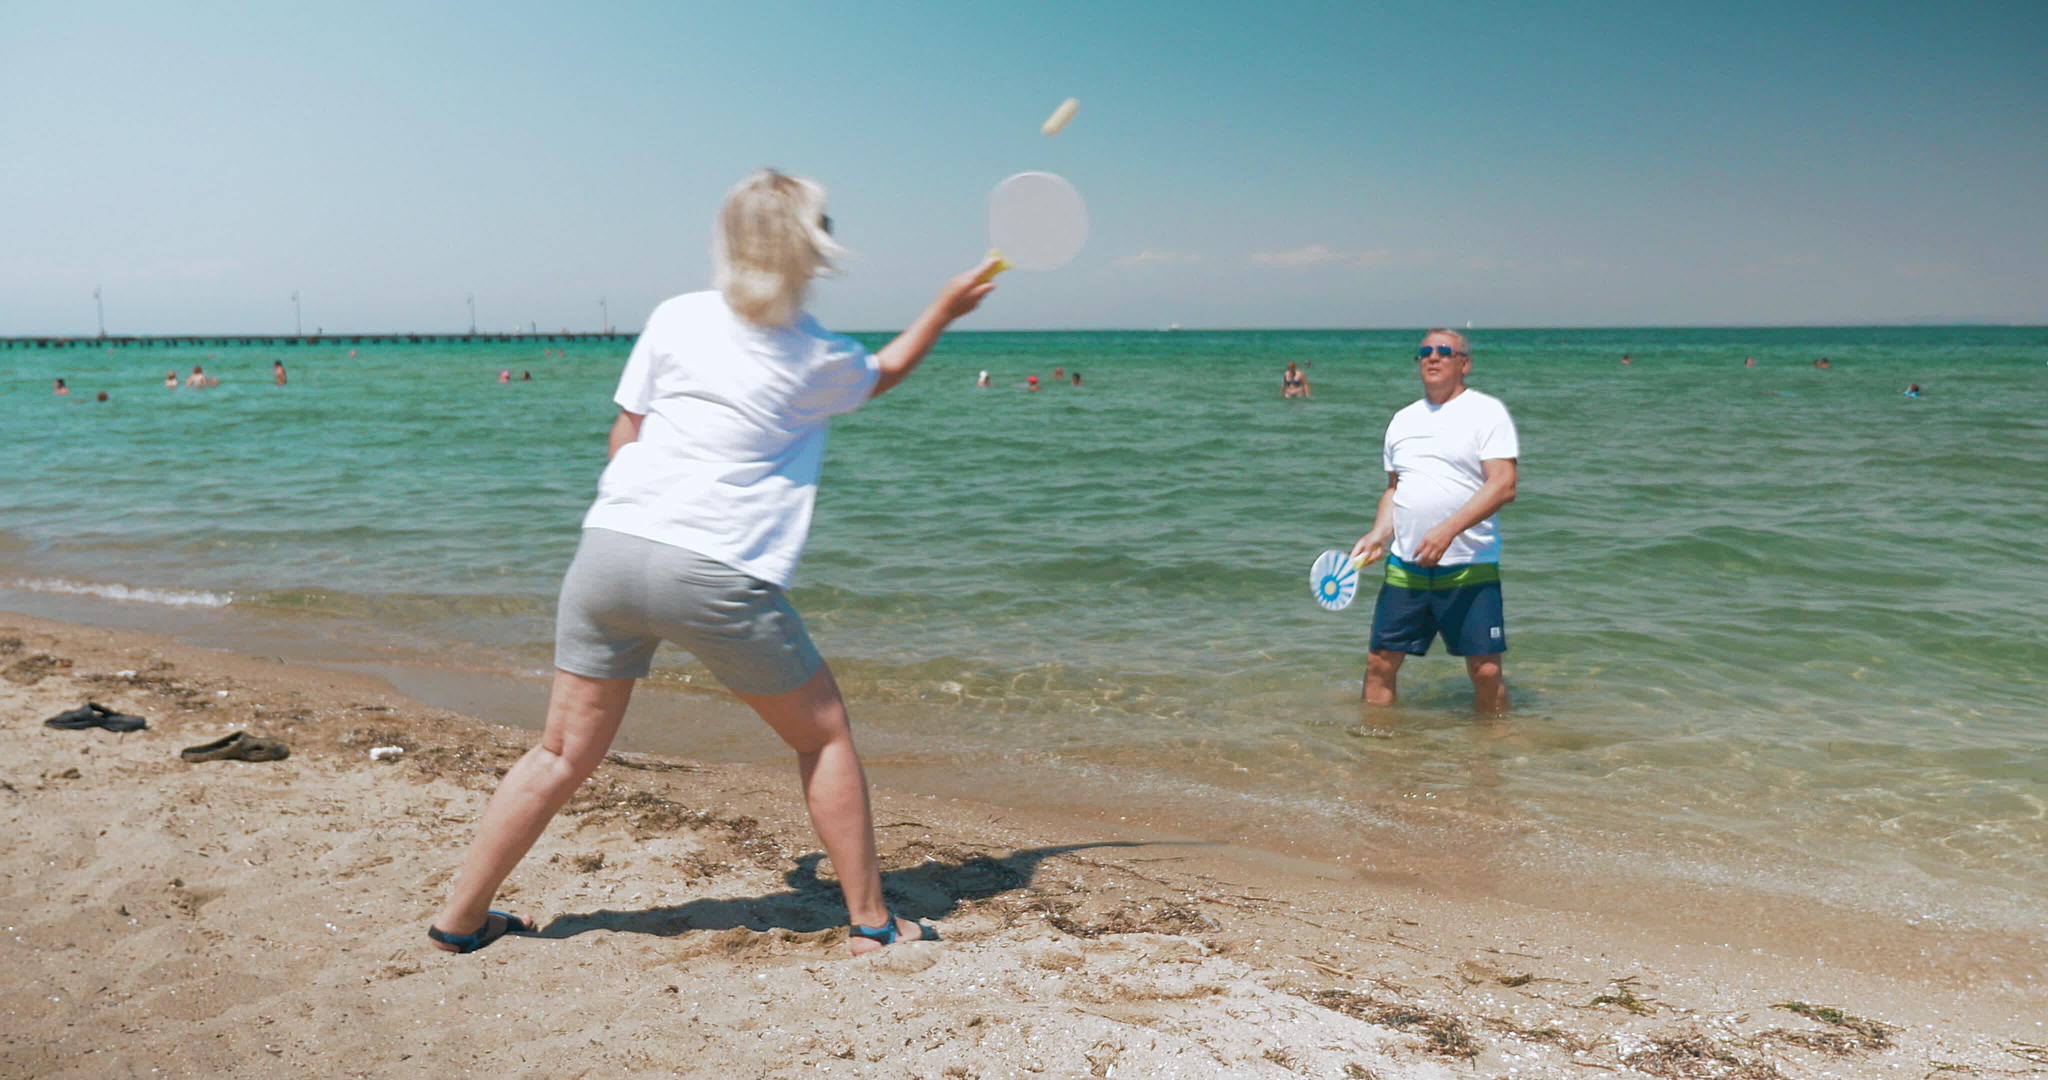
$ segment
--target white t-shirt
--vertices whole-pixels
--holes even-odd
[[[685,548],[779,586],[789,586],[808,534],[830,417],[856,409],[871,396],[880,372],[876,359],[854,339],[827,332],[806,314],[782,329],[756,326],[735,316],[717,291],[702,291],[672,298],[655,309],[627,360],[614,400],[625,411],[645,415],[637,441],[622,447],[601,475],[599,494],[582,523]]]
[[[1425,397],[1401,409],[1390,421],[1385,436],[1384,467],[1395,476],[1395,531],[1391,551],[1397,558],[1412,558],[1426,533],[1465,505],[1484,484],[1483,460],[1519,458],[1518,436],[1507,408],[1493,396],[1468,388],[1438,407]],[[1439,560],[1439,566],[1500,561],[1501,543],[1495,518],[1491,516],[1457,536]]]

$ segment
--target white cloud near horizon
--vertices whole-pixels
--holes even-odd
[[[1146,250],[1131,254],[1113,258],[1112,263],[1119,266],[1161,265],[1184,265],[1202,261],[1202,256],[1196,253],[1182,252],[1162,252]]]
[[[1255,252],[1248,257],[1252,264],[1268,268],[1285,269],[1330,265],[1366,268],[1391,267],[1415,267],[1433,264],[1439,256],[1431,251],[1377,248],[1352,251],[1332,249],[1320,243],[1314,243],[1302,248],[1278,252]],[[1491,269],[1499,264],[1486,259],[1484,266],[1474,264],[1480,257],[1467,261],[1467,269]]]

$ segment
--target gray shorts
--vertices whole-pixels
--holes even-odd
[[[558,604],[555,664],[560,670],[595,678],[641,678],[649,673],[653,654],[663,638],[689,651],[730,690],[757,695],[782,693],[804,685],[824,663],[781,588],[687,549],[605,529],[587,528],[565,577]]]

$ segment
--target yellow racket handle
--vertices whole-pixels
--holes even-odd
[[[994,264],[978,278],[977,284],[985,283],[998,274],[1011,268],[1011,264],[1001,255],[1000,251],[992,248],[986,256],[995,260]]]

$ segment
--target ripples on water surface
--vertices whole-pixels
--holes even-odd
[[[867,721],[964,760],[1026,753],[1153,791],[1253,800],[1336,817],[1400,798],[1625,846],[1741,839],[1753,853],[1796,852],[1849,864],[1926,913],[1950,886],[1973,882],[1979,908],[2048,898],[2048,411],[2048,334],[2038,329],[1479,331],[1473,384],[1507,401],[1523,434],[1521,498],[1504,513],[1513,720],[1493,725],[1470,716],[1462,666],[1438,655],[1403,669],[1404,707],[1383,726],[1361,726],[1355,704],[1371,605],[1330,616],[1306,597],[1305,567],[1317,551],[1357,539],[1381,484],[1380,437],[1390,413],[1416,396],[1411,333],[968,334],[952,336],[912,382],[835,427],[814,534],[795,597]],[[479,643],[545,665],[553,594],[597,473],[621,349],[574,345],[563,359],[513,345],[286,349],[0,352],[1,416],[23,454],[0,481],[0,586],[142,590],[128,598],[232,595],[243,609],[360,617],[410,634]],[[160,390],[162,372],[200,361],[225,382],[210,392]],[[1316,399],[1278,401],[1279,367],[1308,361]],[[1025,394],[1017,384],[1060,364],[1085,383]],[[536,373],[532,384],[496,384],[506,365]],[[291,387],[267,384],[276,356],[292,366]],[[79,391],[68,401],[47,396],[57,374]],[[999,386],[972,388],[984,366]]]

